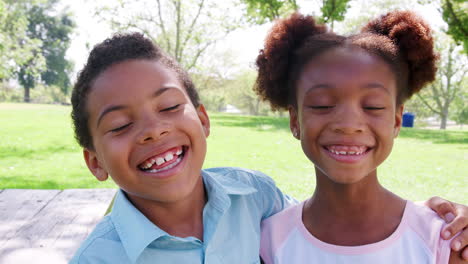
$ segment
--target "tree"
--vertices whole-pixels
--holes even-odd
[[[56,12],[54,9],[59,0],[48,0],[30,6],[27,10],[28,25],[27,30],[27,34],[30,39],[34,39],[40,41],[40,50],[35,51],[35,56],[29,59],[24,65],[20,66],[18,73],[17,73],[19,81],[25,89],[25,102],[29,102],[29,90],[33,88],[37,82],[41,81],[48,85],[55,85],[61,88],[62,92],[66,94],[69,90],[70,86],[70,82],[69,75],[74,65],[65,58],[65,54],[69,47],[70,43],[70,35],[74,27],[70,14],[64,11]],[[31,66],[37,63],[36,59],[40,53],[45,60],[45,68],[39,72],[33,72],[30,70]]]
[[[322,14],[321,18],[321,22],[329,24],[332,30],[334,29],[334,22],[337,21],[343,21],[344,19],[345,14],[349,7],[349,1],[351,0],[322,0],[322,6],[321,10]]]
[[[185,69],[190,71],[195,69],[199,61],[216,42],[222,39],[229,33],[242,25],[242,17],[236,18],[230,15],[225,11],[229,9],[229,1],[201,0],[184,1],[180,0],[148,0],[140,1],[120,0],[118,5],[106,6],[101,8],[97,11],[97,15],[105,21],[109,22],[113,29],[119,31],[137,30],[143,33],[161,46],[167,52],[175,58]],[[121,14],[129,14],[127,17]]]
[[[36,72],[43,68],[43,58],[40,56],[35,56],[40,47],[40,41],[28,37],[27,32],[28,19],[25,11],[27,7],[35,3],[35,1],[29,0],[20,0],[16,1],[10,0],[0,0],[0,62],[0,81],[7,79],[12,78],[17,68],[28,63],[33,57],[37,63],[29,66],[29,71]]]
[[[468,3],[464,0],[442,0],[442,16],[444,20],[448,25],[447,34],[451,35],[454,40],[458,43],[463,43],[464,47],[464,52],[468,55]]]
[[[299,6],[297,4],[295,0],[242,0],[246,5],[246,13],[248,17],[250,22],[256,24],[263,24],[274,20],[285,15],[290,13],[295,10],[298,10]]]
[[[294,11],[298,10],[299,6],[295,0],[242,0],[246,5],[246,14],[251,22],[258,24],[263,24],[284,16],[288,15]],[[349,0],[321,0],[321,14],[319,18],[321,22],[330,24],[332,30],[335,21],[342,21],[346,12],[349,7]]]
[[[441,58],[436,81],[434,82],[417,94],[417,98],[429,109],[440,118],[440,129],[445,129],[450,112],[450,109],[455,99],[465,93],[467,88],[465,76],[468,70],[468,64],[465,56],[459,57],[460,50],[453,41],[447,39],[443,42],[449,42],[444,46],[439,48],[441,51]]]

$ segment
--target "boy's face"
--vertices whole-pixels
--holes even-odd
[[[88,125],[93,139],[94,150],[85,149],[84,154],[88,167],[98,180],[106,180],[109,174],[133,201],[139,199],[168,203],[189,198],[191,193],[203,187],[200,173],[206,152],[206,138],[209,134],[209,119],[202,105],[195,109],[186,91],[173,71],[156,61],[148,60],[129,60],[112,66],[99,75],[94,82],[88,95],[87,110],[90,116]]]
[[[376,168],[387,158],[391,151],[394,137],[398,134],[401,124],[403,106],[396,106],[397,89],[394,74],[383,60],[362,50],[354,50],[339,48],[328,51],[314,58],[305,66],[296,86],[297,100],[297,109],[290,108],[290,124],[292,132],[300,139],[303,150],[306,155],[315,165],[317,175],[325,177],[334,182],[344,184],[349,184],[357,182],[369,175],[376,175]]]

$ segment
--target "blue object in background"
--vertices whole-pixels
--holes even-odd
[[[414,122],[415,114],[410,112],[407,112],[403,114],[402,118],[403,118],[402,122],[402,126],[405,127],[412,127],[414,126]]]

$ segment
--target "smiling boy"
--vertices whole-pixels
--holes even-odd
[[[150,41],[139,34],[116,35],[96,46],[91,53],[86,66],[80,74],[72,96],[73,110],[72,114],[77,140],[84,149],[84,158],[89,169],[98,180],[105,181],[110,175],[120,188],[111,213],[95,229],[75,255],[73,263],[259,263],[259,245],[260,221],[287,206],[291,202],[276,187],[271,179],[258,172],[233,168],[202,169],[206,151],[206,138],[209,134],[210,125],[208,116],[187,73]]]

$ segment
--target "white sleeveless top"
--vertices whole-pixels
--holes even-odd
[[[309,233],[302,221],[302,211],[304,202],[289,208],[267,219],[262,222],[261,244],[260,255],[266,264],[275,264],[316,263],[323,264],[332,263],[381,264],[414,263],[443,264],[448,263],[450,254],[450,241],[444,240],[439,236],[444,223],[432,210],[424,206],[417,205],[407,200],[402,220],[396,230],[388,238],[375,243],[359,246],[339,246],[322,242]]]

